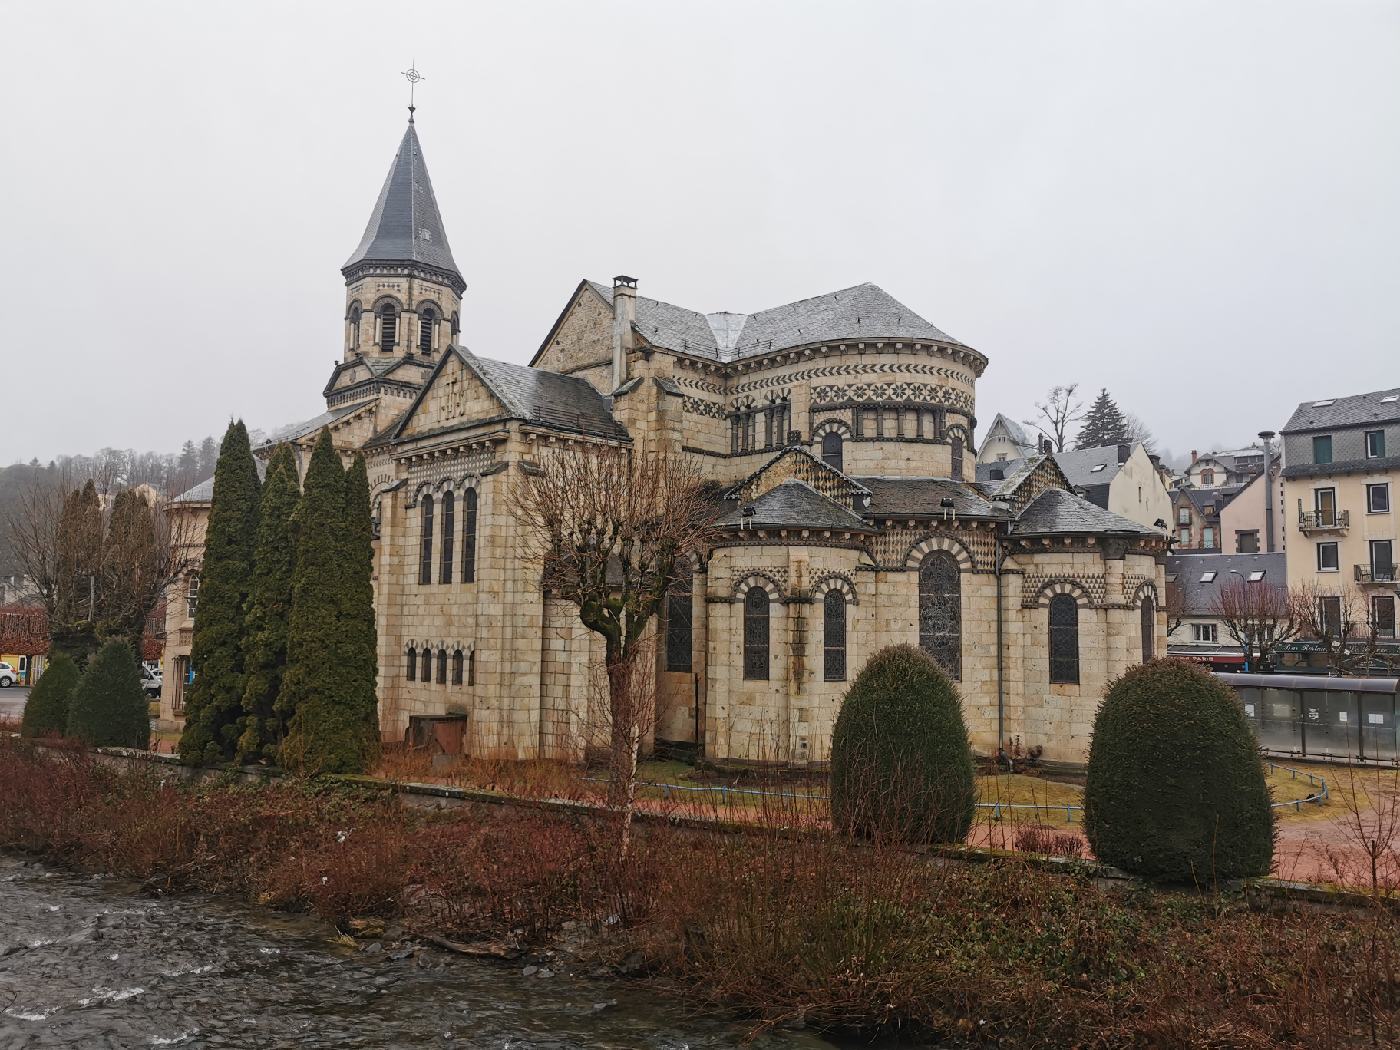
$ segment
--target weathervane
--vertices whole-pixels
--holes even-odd
[[[408,108],[410,113],[409,122],[413,123],[414,119],[415,105],[415,94],[416,84],[420,81],[426,79],[416,68],[416,61],[410,65],[410,69],[401,73],[410,82],[410,104]]]

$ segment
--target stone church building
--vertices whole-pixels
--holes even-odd
[[[325,413],[278,434],[306,456],[321,427],[329,427],[339,450],[367,454],[378,530],[376,566],[381,727],[386,740],[402,740],[412,715],[465,714],[467,750],[501,756],[575,758],[581,754],[598,645],[570,605],[546,599],[511,504],[512,480],[550,448],[600,443],[683,453],[729,493],[709,550],[667,599],[657,630],[658,739],[693,745],[711,760],[805,763],[825,760],[841,696],[868,657],[882,646],[909,642],[929,650],[959,682],[975,748],[987,754],[1013,738],[1060,761],[1084,761],[1096,706],[1109,679],[1165,649],[1163,535],[1075,496],[1052,458],[1032,454],[1003,476],[977,483],[976,384],[989,360],[869,282],[753,313],[703,312],[642,296],[633,277],[577,283],[527,366],[480,356],[458,340],[467,284],[453,255],[411,120],[359,244],[345,265],[343,352],[324,389]],[[164,715],[175,718],[189,603],[172,601]],[[183,497],[191,514],[207,506],[208,490]]]

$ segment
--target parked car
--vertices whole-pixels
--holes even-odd
[[[142,689],[150,699],[159,699],[161,693],[163,678],[162,671],[158,668],[153,670],[147,666],[142,668]]]
[[[0,688],[6,688],[10,687],[19,681],[19,673],[8,663],[0,660]]]

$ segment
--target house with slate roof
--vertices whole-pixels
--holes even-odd
[[[1372,629],[1381,640],[1396,638],[1397,588],[1396,556],[1400,553],[1400,534],[1394,502],[1400,481],[1400,387],[1300,403],[1281,432],[1283,448],[1283,528],[1290,586],[1309,589],[1323,608],[1323,620],[1332,624],[1353,623],[1363,633]]]
[[[864,283],[752,312],[700,310],[641,295],[633,277],[577,281],[528,364],[504,362],[460,342],[458,321],[467,285],[452,255],[415,129],[408,127],[360,244],[342,270],[347,290],[342,352],[323,391],[326,412],[274,435],[305,452],[323,427],[346,455],[363,450],[374,489],[380,723],[385,740],[401,740],[414,717],[458,715],[467,719],[464,747],[478,756],[579,759],[600,649],[571,606],[546,595],[510,501],[512,480],[557,451],[605,445],[688,456],[724,496],[707,551],[672,588],[657,626],[658,737],[720,762],[824,762],[839,704],[850,680],[878,648],[898,643],[920,644],[960,683],[974,745],[988,754],[1013,737],[1067,763],[1085,760],[1094,712],[1109,680],[1166,648],[1162,533],[1075,494],[1060,464],[1032,448],[984,478],[979,472],[975,386],[989,359],[874,283]]]

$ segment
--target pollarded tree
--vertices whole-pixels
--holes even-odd
[[[286,662],[288,625],[291,612],[296,543],[293,520],[300,496],[297,469],[291,446],[284,444],[278,447],[269,462],[262,490],[254,564],[245,627],[243,663],[244,679],[242,731],[236,755],[239,761],[274,758],[286,728],[276,709]]]
[[[377,657],[377,631],[373,601],[373,522],[366,462],[362,455],[357,455],[346,473],[345,575],[345,614],[350,634],[351,652],[348,658],[353,670],[353,703],[364,712],[366,730],[373,738],[379,732],[376,695]]]
[[[1095,719],[1085,790],[1085,828],[1093,851],[1101,861],[1156,881],[1213,884],[1216,880],[1266,875],[1272,863],[1274,821],[1269,792],[1257,746],[1234,692],[1197,664],[1168,658],[1135,666],[1111,685]]]
[[[40,737],[50,735],[62,735],[67,732],[71,699],[81,676],[75,662],[66,653],[58,652],[52,655],[43,674],[30,692],[21,721],[21,735],[28,737]]]
[[[302,500],[296,513],[297,555],[287,647],[287,663],[276,711],[289,728],[278,754],[282,765],[308,774],[364,771],[376,742],[366,730],[362,688],[356,677],[363,673],[363,661],[356,654],[356,643],[364,629],[351,623],[347,615],[348,575],[361,570],[360,564],[347,564],[346,478],[328,429],[321,430],[305,478]]]
[[[517,519],[525,526],[529,553],[540,562],[545,593],[576,605],[583,625],[603,638],[607,701],[602,720],[609,740],[610,769],[609,804],[619,815],[619,848],[626,853],[635,803],[636,771],[642,741],[654,727],[656,697],[647,672],[647,631],[669,589],[703,546],[715,509],[693,463],[672,454],[582,443],[543,455],[535,472],[521,474],[512,491]]]
[[[70,706],[67,735],[93,746],[113,746],[145,749],[149,744],[150,727],[147,698],[142,688],[135,658],[130,647],[123,640],[113,640],[104,645],[90,662],[74,692]]]
[[[187,693],[185,727],[179,744],[181,760],[188,765],[231,760],[235,754],[243,711],[244,678],[243,657],[245,615],[253,571],[259,512],[259,482],[246,428],[241,420],[230,424],[224,437],[217,462],[200,579],[200,595],[194,621],[191,663],[196,675]]]
[[[968,833],[975,811],[975,782],[972,756],[958,689],[931,656],[915,646],[899,645],[880,650],[868,661],[844,697],[833,732],[831,751],[831,809],[833,826],[846,833],[904,843],[961,843]]]
[[[1132,443],[1129,423],[1105,388],[1100,393],[1086,414],[1075,444],[1076,450]]]

